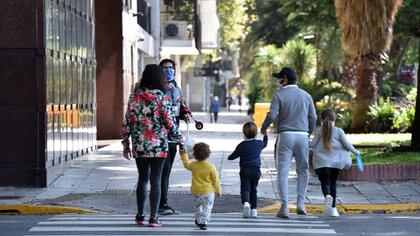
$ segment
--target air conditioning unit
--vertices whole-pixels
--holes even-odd
[[[192,26],[188,26],[188,22],[184,21],[166,21],[163,26],[164,36],[165,38],[182,39],[190,39],[192,36]]]

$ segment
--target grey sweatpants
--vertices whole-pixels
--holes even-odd
[[[297,183],[297,203],[298,207],[303,206],[305,199],[307,189],[309,174],[308,168],[309,166],[308,162],[309,152],[309,137],[304,135],[297,134],[283,133],[279,133],[276,146],[277,170],[278,172],[277,179],[281,202],[282,205],[288,205],[288,176],[291,164],[292,158],[294,156],[296,161]]]

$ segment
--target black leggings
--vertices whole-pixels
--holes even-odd
[[[168,155],[166,160],[165,161],[162,173],[161,184],[161,194],[159,207],[163,207],[163,206],[167,205],[168,200],[168,196],[169,180],[172,167],[176,155],[177,149],[177,144],[175,143],[169,143],[168,146]]]
[[[162,171],[165,159],[161,158],[155,158],[152,157],[148,158],[136,158],[136,163],[139,175],[138,183],[136,193],[137,197],[138,215],[144,215],[144,208],[145,202],[147,195],[147,186],[150,177],[150,186],[151,184],[149,200],[150,198],[150,217],[155,218],[157,217],[159,201],[160,201],[161,187],[161,179]]]
[[[323,167],[323,168],[316,169],[315,172],[318,176],[319,181],[320,179],[322,191],[324,195],[324,196],[329,195],[333,196],[333,200],[332,207],[335,207],[336,203],[336,181],[337,181],[340,169],[334,168]]]

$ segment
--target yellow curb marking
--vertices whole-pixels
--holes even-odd
[[[420,213],[420,203],[414,203],[412,204],[353,204],[337,205],[337,209],[342,213],[351,214],[379,213],[393,214],[396,213],[407,213],[405,214],[414,213]],[[305,206],[308,214],[322,214],[324,211],[324,206],[319,204],[306,204]],[[280,205],[278,202],[271,205],[259,208],[259,213],[274,214],[280,209]],[[290,213],[296,213],[296,206],[297,205],[293,204],[289,206]]]
[[[77,208],[61,206],[45,205],[36,205],[24,204],[22,205],[0,205],[0,214],[6,214],[17,213],[17,212],[23,215],[44,214],[77,214],[98,213],[95,211]]]

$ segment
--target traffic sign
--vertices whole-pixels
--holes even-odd
[[[217,68],[207,68],[195,67],[194,70],[194,76],[218,76],[219,72]]]

